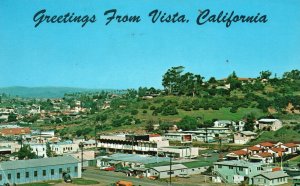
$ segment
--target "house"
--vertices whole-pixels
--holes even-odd
[[[285,149],[281,148],[280,148],[272,147],[274,148],[268,149],[268,152],[272,153],[275,158],[279,157],[285,154]]]
[[[166,133],[164,136],[164,138],[170,141],[178,141],[182,143],[191,143],[192,141],[192,134],[178,133]]]
[[[234,134],[234,143],[239,144],[245,144],[251,140],[256,138],[257,135],[258,134],[250,131],[241,131],[243,132],[238,132]]]
[[[58,157],[38,159],[22,160],[10,161],[0,162],[0,168],[1,166],[0,175],[0,185],[4,185],[5,183],[14,184],[18,184],[38,182],[44,181],[55,180],[61,179],[63,174],[68,173],[73,178],[81,178],[81,165],[78,160],[70,156],[64,156],[62,157]]]
[[[232,142],[232,136],[231,138],[232,132],[229,128],[223,127],[210,127],[208,128],[199,128],[198,130],[194,131],[183,131],[180,133],[185,133],[192,134],[193,136],[193,140],[197,141],[208,142],[215,142],[219,139],[218,138],[222,139],[223,142]]]
[[[261,130],[267,130],[276,131],[282,127],[282,122],[280,120],[276,119],[261,119],[257,121],[258,127]]]
[[[214,127],[220,127],[224,128],[225,127],[229,127],[236,126],[236,123],[234,121],[226,120],[218,120],[214,122]]]
[[[268,152],[260,152],[262,153],[258,153],[253,155],[249,157],[249,161],[254,162],[269,163],[273,163],[273,154]]]
[[[273,148],[275,145],[273,143],[269,142],[263,142],[261,143],[260,143],[256,145],[255,146],[259,147],[265,150],[267,150]]]
[[[234,151],[226,155],[226,158],[229,160],[246,160],[247,158],[248,152],[245,150],[236,150],[238,151]]]
[[[254,185],[271,186],[280,185],[288,183],[288,175],[283,171],[276,171],[272,172],[263,172],[253,177],[253,183]]]
[[[46,148],[46,144],[29,144],[31,149],[32,149],[32,153],[33,152],[39,157],[47,157]]]
[[[69,140],[67,141],[59,142],[52,144],[50,144],[51,150],[57,155],[63,155],[65,153],[77,152],[79,149],[79,148],[78,144],[73,143],[73,142]]]
[[[181,174],[187,175],[188,173],[188,168],[185,166],[181,164],[174,164],[176,165],[168,166],[170,165],[165,166],[161,166],[155,167],[150,168],[149,171],[150,176],[152,176],[156,177],[160,179],[165,178],[169,178],[171,174],[171,177],[179,176]]]
[[[263,149],[257,146],[251,146],[253,147],[248,147],[247,150],[251,156],[252,155],[259,153],[263,151]]]
[[[286,144],[282,144],[278,145],[279,148],[283,148],[284,149],[286,154],[291,154],[296,153],[296,152],[298,149],[298,145],[293,143],[284,143]]]
[[[259,163],[254,163],[241,160],[233,160],[231,161],[216,162],[214,163],[213,172],[214,176],[212,177],[213,182],[219,183],[223,182],[227,183],[231,183],[238,184],[244,181],[249,180],[249,184],[252,184],[252,178],[263,171],[263,164],[258,162]]]

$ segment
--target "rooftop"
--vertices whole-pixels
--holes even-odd
[[[41,167],[55,165],[61,165],[73,163],[78,163],[79,161],[73,157],[71,156],[62,156],[60,157],[45,158],[39,159],[20,160],[12,161],[10,161],[0,162],[0,165],[1,169],[5,170],[12,169],[23,169],[33,167]]]
[[[151,168],[159,172],[170,171],[170,166],[168,166],[170,165],[166,166],[153,167]],[[187,169],[187,167],[181,164],[176,164],[171,166],[171,170],[174,170]]]
[[[117,161],[132,162],[136,162],[144,164],[158,163],[161,162],[169,162],[170,160],[170,158],[166,157],[158,157],[146,155],[130,154],[126,154],[116,153],[118,154],[114,154],[108,157],[102,158],[104,159]]]
[[[259,175],[253,176],[255,177],[260,175],[268,179],[275,179],[284,177],[288,177],[287,173],[286,173],[282,171],[276,171],[272,172],[268,172],[260,173]]]
[[[277,121],[280,121],[277,119],[261,119],[257,121],[261,122],[270,123]]]
[[[213,164],[218,165],[225,165],[230,166],[245,167],[257,166],[261,166],[264,164],[257,162],[258,163],[243,161],[245,160],[232,160],[230,161],[216,162]]]

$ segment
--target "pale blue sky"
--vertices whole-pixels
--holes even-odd
[[[163,73],[170,67],[180,65],[185,66],[186,70],[203,76],[207,79],[212,76],[219,78],[227,77],[234,69],[239,77],[255,77],[263,70],[269,70],[281,76],[283,72],[300,68],[300,0],[294,0],[229,0],[205,0],[200,1],[188,0],[70,0],[0,0],[0,87],[9,86],[63,86],[93,88],[136,88],[140,86],[152,86],[160,88]],[[222,10],[229,13],[233,10],[238,14],[255,15],[259,12],[268,16],[268,22],[264,24],[233,24],[227,29],[224,24],[216,24],[210,23],[200,26],[195,23],[199,9],[203,10],[208,8],[213,13],[218,13]],[[96,15],[97,21],[93,24],[88,23],[83,29],[80,24],[47,24],[43,23],[38,27],[34,28],[33,15],[41,9],[47,9],[46,14],[55,15],[63,15],[69,12],[79,15]],[[152,24],[147,14],[154,9],[158,9],[173,13],[179,12],[186,15],[190,21],[186,24]],[[138,23],[116,24],[115,22],[105,27],[105,20],[104,11],[115,7],[120,14],[135,14],[141,16],[142,21]]]

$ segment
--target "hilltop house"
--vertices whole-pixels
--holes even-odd
[[[276,119],[261,119],[257,121],[258,127],[261,130],[268,130],[275,131],[281,128],[282,126],[282,122],[280,120]]]

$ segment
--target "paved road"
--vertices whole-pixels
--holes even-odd
[[[106,186],[121,180],[131,181],[134,185],[149,186],[168,186],[168,184],[169,183],[155,180],[150,180],[146,178],[138,179],[140,178],[131,177],[127,177],[124,173],[114,172],[109,172],[92,169],[87,169],[89,170],[84,171],[82,175],[83,178],[87,179],[96,180],[100,182],[99,186],[100,185]],[[172,183],[172,186],[193,186],[197,185],[206,186],[210,186],[213,184],[205,183],[188,183],[187,184],[188,180],[187,178],[187,182],[179,183]]]

